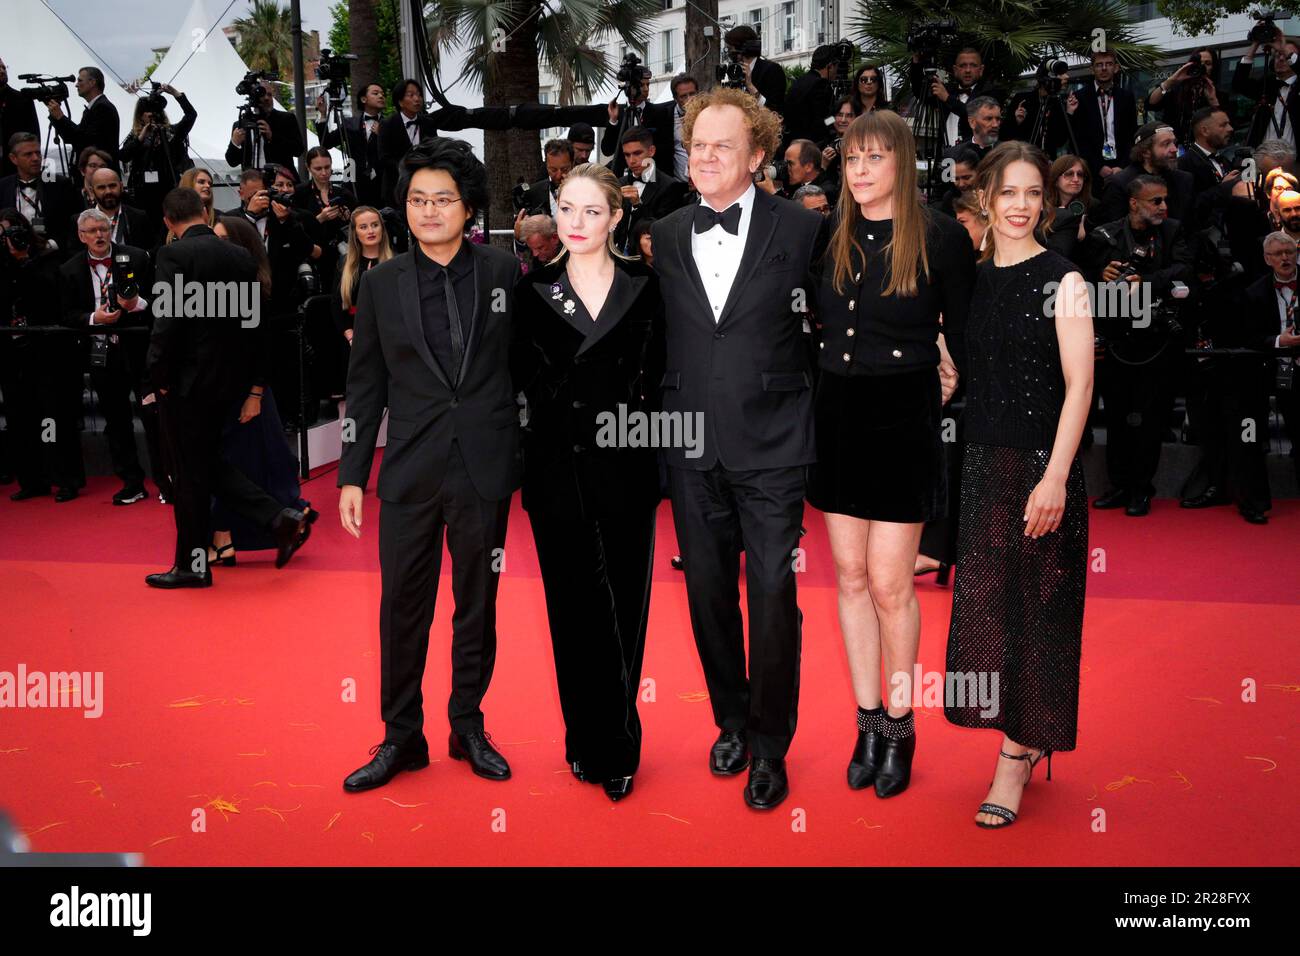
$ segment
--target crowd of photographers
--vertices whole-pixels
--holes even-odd
[[[1043,64],[1028,91],[986,75],[980,51],[966,46],[942,64],[943,23],[912,31],[913,64],[902,88],[893,90],[879,65],[853,62],[848,44],[818,47],[806,72],[790,84],[747,26],[731,29],[719,82],[745,89],[785,120],[781,150],[755,175],[758,187],[832,217],[841,194],[839,141],[856,115],[892,108],[910,118],[927,160],[926,202],[963,223],[977,247],[984,237],[979,203],[971,192],[977,165],[1001,139],[1033,141],[1054,157],[1047,199],[1056,212],[1043,241],[1078,264],[1098,290],[1129,290],[1096,301],[1099,413],[1106,427],[1108,486],[1095,505],[1148,513],[1162,444],[1176,434],[1200,447],[1199,462],[1183,484],[1182,505],[1191,509],[1234,502],[1246,520],[1262,524],[1271,505],[1266,465],[1271,404],[1275,401],[1295,458],[1300,420],[1287,349],[1296,344],[1296,250],[1300,237],[1300,183],[1295,162],[1300,100],[1295,84],[1300,49],[1270,22],[1260,23],[1225,87],[1217,52],[1202,48],[1150,91],[1126,86],[1114,53],[1093,52],[1088,76],[1072,81],[1063,63]],[[318,146],[308,152],[292,113],[275,110],[271,82],[251,73],[238,89],[248,102],[232,126],[226,162],[240,169],[237,208],[214,209],[212,173],[194,165],[185,140],[197,114],[181,92],[164,84],[138,100],[125,137],[97,69],[82,69],[75,82],[86,109],[73,124],[52,87],[16,91],[0,62],[0,176],[0,320],[14,331],[0,336],[0,386],[8,423],[0,450],[0,480],[20,482],[15,500],[50,493],[68,501],[85,485],[79,431],[88,374],[121,488],[113,500],[123,505],[145,498],[144,475],[134,444],[134,415],[144,420],[152,477],[165,501],[171,492],[143,358],[147,335],[127,333],[150,323],[151,254],[173,239],[162,221],[162,198],[179,184],[202,195],[210,225],[226,217],[250,224],[266,251],[267,383],[281,398],[286,426],[308,424],[342,395],[360,273],[407,247],[407,228],[392,199],[399,164],[407,149],[445,131],[567,127],[567,136],[546,140],[535,175],[521,176],[513,194],[515,249],[527,268],[549,261],[559,250],[554,217],[557,188],[575,165],[604,158],[621,180],[626,207],[614,240],[621,252],[653,262],[650,225],[697,198],[688,174],[680,120],[701,84],[688,73],[672,77],[668,102],[648,103],[650,72],[631,56],[619,70],[620,95],[609,105],[426,109],[420,82],[356,83],[345,117],[338,82],[315,103]],[[41,147],[35,110],[43,102],[57,136],[73,150],[76,166],[53,176]],[[112,325],[121,335],[22,335],[25,327]],[[348,174],[338,182],[330,148],[343,150]],[[166,96],[183,115],[173,124]]]

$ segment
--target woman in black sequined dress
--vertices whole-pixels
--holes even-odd
[[[1003,730],[994,779],[974,822],[990,829],[1015,821],[1023,790],[1038,759],[1053,752],[1075,749],[1080,657],[1087,560],[1087,501],[1078,449],[1091,398],[1093,377],[1093,327],[1084,280],[1070,261],[1038,244],[1033,229],[1053,211],[1044,200],[1049,169],[1047,156],[1028,144],[1012,141],[1000,145],[981,162],[978,187],[982,213],[990,222],[960,352],[954,352],[967,392],[957,567],[948,647],[945,715],[956,725]]]

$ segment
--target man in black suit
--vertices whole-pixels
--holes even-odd
[[[295,169],[304,148],[303,135],[297,124],[295,114],[284,110],[276,110],[273,89],[269,80],[259,80],[262,92],[257,104],[256,121],[258,135],[252,135],[240,125],[238,119],[232,126],[231,138],[225,153],[227,165],[241,167],[246,170],[273,164]]]
[[[943,84],[936,73],[926,90],[919,54],[913,53],[909,81],[913,90],[924,90],[936,106],[943,124],[944,146],[948,147],[971,138],[971,130],[967,110],[968,103],[981,96],[991,97],[999,106],[1004,98],[1003,94],[984,78],[984,65],[981,52],[973,47],[963,47],[957,54],[952,66],[953,79]]]
[[[1096,51],[1091,54],[1093,80],[1067,99],[1067,110],[1080,154],[1092,170],[1094,185],[1122,169],[1128,145],[1133,142],[1137,127],[1136,101],[1132,92],[1120,86],[1117,80],[1119,67],[1116,55],[1109,51]]]
[[[1192,193],[1194,197],[1190,217],[1193,227],[1204,225],[1215,207],[1224,205],[1231,194],[1232,186],[1240,180],[1240,170],[1229,170],[1227,164],[1219,155],[1219,151],[1226,147],[1234,131],[1227,112],[1220,107],[1206,107],[1191,114],[1189,128],[1192,140],[1178,161],[1178,168],[1192,176]]]
[[[829,202],[834,203],[839,193],[839,183],[837,179],[822,168],[823,157],[822,152],[811,139],[796,139],[785,148],[784,156],[787,172],[784,185],[778,194],[785,198],[793,198],[795,193],[805,185],[815,185],[825,194]]]
[[[79,156],[82,150],[91,146],[103,149],[117,160],[121,141],[118,110],[104,94],[105,80],[101,70],[92,66],[79,70],[76,86],[77,92],[86,102],[80,123],[75,123],[63,113],[59,100],[47,101],[50,123],[65,142],[72,146],[74,157]]]
[[[809,70],[790,85],[785,102],[785,115],[786,145],[797,139],[820,140],[825,137],[835,98],[832,83],[837,77],[838,55],[836,46],[827,44],[817,47],[813,53]]]
[[[1001,106],[992,96],[980,95],[969,100],[966,105],[966,113],[969,136],[944,151],[943,158],[955,161],[960,156],[969,151],[974,153],[980,161],[999,143],[1002,121]]]
[[[518,218],[528,215],[547,215],[554,218],[556,211],[556,198],[560,186],[576,164],[573,147],[567,139],[549,139],[543,146],[547,177],[530,184],[524,194],[525,204]]]
[[[569,129],[565,137],[571,144],[573,151],[574,166],[595,161],[591,157],[595,147],[595,137],[594,130],[590,123],[574,123]]]
[[[623,214],[615,230],[615,245],[627,255],[638,255],[639,251],[631,248],[629,239],[636,222],[647,218],[660,219],[686,204],[686,184],[659,168],[655,161],[656,148],[653,135],[649,129],[633,127],[624,134],[622,146],[626,169],[621,181],[623,198]]]
[[[149,249],[156,245],[159,237],[150,227],[149,216],[145,211],[122,203],[123,189],[119,174],[110,166],[94,171],[91,177],[91,183],[96,202],[95,208],[103,212],[110,221],[111,233],[110,239],[114,244],[129,245],[143,249]],[[79,234],[79,230],[74,224],[74,228]]]
[[[219,239],[208,225],[202,200],[194,190],[177,188],[164,197],[163,214],[167,229],[181,238],[159,249],[155,273],[154,323],[146,362],[150,380],[160,397],[162,425],[169,450],[175,497],[176,544],[173,567],[166,572],[146,576],[147,585],[167,589],[212,586],[212,575],[206,559],[212,541],[211,496],[218,493],[231,508],[270,531],[277,544],[276,568],[283,567],[309,534],[305,514],[282,505],[221,456],[222,429],[247,395],[261,395],[260,386],[252,383],[249,355],[262,318],[258,304],[256,266],[248,252],[234,243]],[[192,315],[191,283],[203,291],[205,301],[200,315]]]
[[[1257,80],[1251,78],[1254,58],[1261,44],[1254,40],[1235,68],[1231,84],[1232,93],[1254,100],[1257,105],[1252,115],[1246,143],[1254,148],[1270,138],[1282,140],[1294,149],[1297,145],[1297,127],[1300,123],[1300,93],[1297,89],[1297,62],[1300,58],[1300,45],[1284,36],[1278,28],[1265,52],[1271,48],[1271,60],[1262,78]]]
[[[517,411],[508,363],[517,262],[508,252],[464,239],[469,225],[488,201],[487,172],[464,141],[440,138],[406,153],[396,197],[404,203],[413,240],[410,250],[366,272],[360,285],[347,388],[347,414],[353,437],[344,443],[338,478],[342,526],[355,537],[360,537],[363,499],[383,411],[389,409],[388,440],[378,478],[379,512],[381,697],[386,734],[370,762],[346,777],[343,788],[351,793],[384,785],[400,772],[428,766],[421,687],[439,578],[444,532],[452,562],[452,690],[448,708],[451,757],[469,760],[474,773],[489,780],[508,780],[511,769],[486,735],[481,704],[493,672],[496,648],[496,597],[511,496],[521,478]]]
[[[20,132],[28,132],[39,136],[40,131],[36,114],[34,101],[24,95],[9,85],[7,67],[0,59],[0,145],[7,144],[11,136]],[[12,175],[16,170],[6,152],[0,156],[0,177]]]
[[[601,141],[602,153],[614,154],[609,166],[616,176],[622,176],[627,167],[621,148],[624,134],[630,129],[647,129],[651,130],[656,151],[656,164],[666,175],[673,176],[674,156],[674,103],[647,103],[652,72],[646,67],[640,67],[641,77],[639,81],[627,84],[628,101],[626,105],[620,104],[617,97],[607,105],[607,125]]]
[[[148,326],[149,316],[145,291],[152,295],[151,268],[146,251],[112,240],[112,222],[105,211],[93,208],[78,214],[77,227],[82,250],[67,261],[60,269],[63,324],[79,330],[88,326]],[[139,335],[91,335],[90,377],[103,418],[114,472],[124,484],[113,496],[113,505],[128,505],[145,499],[144,474],[136,450],[131,394],[141,377],[146,340]],[[123,297],[117,279],[136,285],[136,294],[129,299]]]
[[[746,85],[744,90],[756,98],[759,104],[778,114],[784,114],[787,83],[785,72],[780,65],[761,57],[761,41],[753,28],[747,25],[739,25],[727,31],[724,37],[728,56],[738,56],[744,71]]]
[[[327,149],[341,147],[346,141],[346,151],[352,162],[352,182],[358,201],[362,204],[382,208],[382,170],[379,159],[379,138],[385,94],[379,83],[365,83],[356,93],[356,113],[344,119],[341,129],[331,129],[328,124],[329,116],[325,93],[317,101],[318,118],[316,125],[320,146]]]
[[[1178,149],[1175,132],[1172,127],[1159,122],[1144,124],[1137,132],[1129,154],[1131,162],[1121,171],[1110,176],[1106,183],[1102,194],[1099,221],[1107,222],[1122,218],[1129,210],[1128,186],[1137,177],[1143,175],[1156,176],[1163,180],[1168,188],[1168,216],[1181,222],[1191,224],[1194,196],[1192,175],[1178,168]]]
[[[711,750],[710,767],[716,775],[736,774],[751,766],[744,800],[755,810],[776,807],[789,793],[784,760],[796,727],[801,627],[791,555],[798,546],[807,466],[814,461],[812,367],[800,306],[824,217],[754,187],[752,175],[779,149],[780,119],[737,89],[717,88],[690,101],[683,136],[691,143],[690,172],[702,201],[657,221],[652,228],[654,263],[666,301],[667,363],[663,381],[663,410],[698,424],[701,439],[694,448],[667,448],[674,521],[683,560],[692,626],[720,736]],[[741,550],[746,554],[749,633],[748,675],[737,583]]]
[[[49,182],[42,178],[42,161],[40,141],[35,133],[19,132],[10,137],[7,153],[17,172],[0,180],[0,208],[15,208],[26,217],[35,232],[54,242],[62,254],[71,247],[69,237],[73,214],[81,209],[78,189],[66,177],[58,176]]]

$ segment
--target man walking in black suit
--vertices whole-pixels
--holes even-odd
[[[221,456],[221,430],[247,395],[261,395],[260,387],[252,383],[248,356],[262,319],[257,303],[257,269],[247,250],[219,238],[206,223],[206,211],[197,191],[180,187],[167,193],[163,206],[164,223],[179,239],[159,249],[155,272],[154,321],[147,362],[150,379],[160,397],[162,423],[173,472],[177,532],[174,565],[169,571],[147,576],[146,583],[157,588],[209,587],[213,582],[206,558],[212,541],[211,496],[218,493],[236,512],[269,529],[277,544],[276,568],[282,567],[307,538],[308,530],[304,513],[281,505]],[[193,315],[194,287],[202,291],[205,302],[198,315]],[[243,310],[251,302],[251,315]]]
[[[345,778],[344,789],[352,793],[385,785],[399,772],[429,765],[421,688],[439,579],[444,532],[452,562],[452,690],[448,707],[451,757],[469,761],[475,774],[490,780],[508,780],[511,770],[486,733],[481,705],[492,675],[496,650],[496,598],[511,495],[521,482],[518,419],[508,362],[514,290],[521,269],[509,252],[466,241],[465,231],[488,201],[486,169],[464,141],[438,138],[405,154],[397,189],[413,238],[410,250],[366,272],[360,285],[347,387],[346,421],[353,427],[339,466],[340,512],[344,529],[360,538],[363,500],[383,411],[389,409],[387,442],[378,478],[379,512],[381,711],[387,730],[371,761]]]
[[[76,85],[77,92],[86,102],[80,123],[75,123],[63,113],[59,100],[47,101],[50,123],[65,142],[73,147],[73,157],[79,157],[83,149],[90,147],[102,149],[118,159],[121,139],[118,110],[104,94],[105,80],[101,70],[92,66],[79,69]]]
[[[667,319],[667,362],[663,382],[663,410],[701,423],[702,445],[693,449],[667,448],[674,521],[683,559],[692,626],[720,735],[711,750],[710,769],[718,775],[736,774],[751,765],[744,800],[753,809],[773,809],[789,794],[784,760],[796,726],[801,632],[793,558],[799,542],[807,466],[814,461],[811,357],[803,331],[806,278],[824,218],[819,214],[755,188],[752,176],[779,149],[780,119],[740,90],[717,88],[690,101],[682,128],[690,146],[690,173],[702,200],[655,222],[651,234]],[[749,629],[748,675],[737,582],[740,551],[745,553]]]
[[[785,145],[799,139],[819,141],[826,136],[835,101],[833,82],[836,78],[838,66],[838,51],[836,46],[828,44],[816,47],[813,53],[809,70],[790,85],[786,98]]]

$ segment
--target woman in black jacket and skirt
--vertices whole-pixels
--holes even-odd
[[[815,416],[817,463],[810,472],[807,498],[825,514],[838,585],[838,611],[857,702],[858,740],[847,773],[853,790],[873,786],[878,797],[894,796],[908,787],[915,742],[911,705],[921,619],[913,579],[923,523],[946,514],[947,494],[941,418],[940,317],[949,340],[960,334],[973,283],[974,254],[964,226],[919,204],[913,135],[905,122],[893,111],[879,110],[855,118],[842,139],[843,183],[834,234],[824,258],[817,302],[823,337]],[[882,665],[889,706],[882,703]],[[942,389],[950,395],[955,376]]]
[[[601,784],[612,801],[628,796],[639,763],[641,727],[636,707],[647,624],[656,509],[660,497],[656,450],[634,433],[635,424],[653,411],[663,364],[662,306],[655,277],[640,264],[617,255],[611,238],[623,211],[617,178],[604,166],[583,163],[568,175],[557,198],[557,223],[564,250],[559,259],[523,277],[516,292],[516,339],[511,362],[516,385],[528,398],[528,421],[524,432],[522,502],[532,525],[544,588],[566,735],[566,759],[577,779]]]

